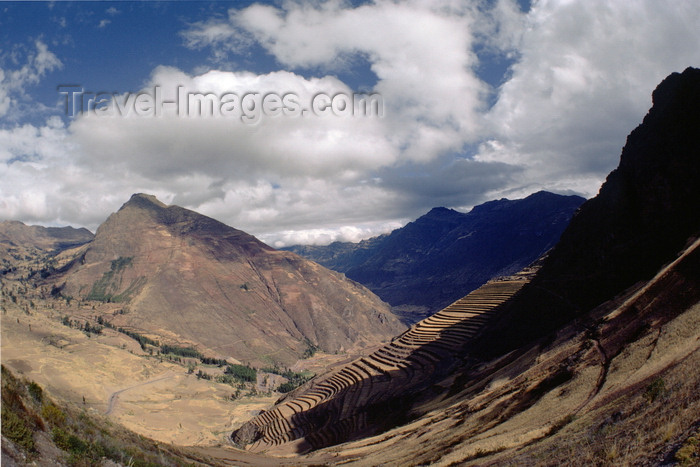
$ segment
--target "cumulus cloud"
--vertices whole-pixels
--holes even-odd
[[[227,21],[217,20],[197,24],[184,33],[188,45],[195,47],[211,46],[219,55],[224,48],[239,51],[251,43],[259,44],[285,66],[294,69],[319,69],[327,71],[350,57],[359,56],[367,59],[377,79],[374,91],[383,94],[389,118],[388,128],[403,148],[404,156],[416,160],[431,160],[443,151],[458,151],[478,134],[480,126],[479,110],[483,107],[488,87],[476,77],[474,69],[479,61],[472,49],[477,11],[470,2],[450,2],[417,0],[398,2],[380,0],[353,8],[340,1],[285,3],[280,7],[256,4],[243,9],[231,9]]]

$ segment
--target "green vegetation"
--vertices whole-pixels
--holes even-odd
[[[71,320],[66,316],[64,316],[61,321],[63,325],[73,328],[81,330],[89,335],[91,334],[100,335],[103,329],[103,326],[96,325],[92,325],[87,321],[82,325],[79,323]]]
[[[700,438],[699,433],[696,432],[693,436],[688,437],[675,454],[674,459],[682,466],[686,466],[697,465],[700,459]]]
[[[137,341],[141,345],[142,350],[146,350],[146,345],[149,345],[157,347],[159,346],[159,342],[142,335],[135,332],[124,329],[120,327],[115,330],[126,335]]]
[[[22,396],[28,396],[29,394],[25,385],[11,374],[3,365],[2,368],[2,411],[1,415],[2,427],[2,435],[15,442],[19,447],[28,452],[34,450],[35,445],[32,433],[33,429],[43,428],[43,423],[32,409],[31,405],[25,403]]]
[[[90,292],[85,299],[89,300],[93,300],[105,302],[120,302],[126,300],[138,287],[140,281],[136,281],[130,285],[128,289],[121,294],[116,295],[112,293],[118,289],[118,284],[114,283],[118,275],[128,266],[132,264],[133,257],[120,257],[111,261],[110,267],[110,271],[105,272],[99,280],[95,282]]]
[[[149,345],[155,347],[160,347],[160,343],[158,341],[151,339],[136,332],[125,329],[120,327],[116,327],[111,323],[105,320],[101,316],[97,318],[97,323],[107,328],[115,330],[120,333],[124,334],[138,342],[142,350],[147,350],[146,345]],[[120,309],[119,314],[124,314],[122,309],[121,311]],[[64,325],[67,318],[63,317]],[[88,324],[86,321],[86,325]]]
[[[288,381],[280,385],[277,390],[282,393],[286,393],[290,392],[305,383],[313,377],[313,373],[307,372],[299,373],[288,370],[287,371],[282,373],[282,374]]]
[[[229,364],[224,372],[225,375],[230,375],[234,378],[239,380],[243,382],[255,382],[257,378],[257,370],[251,367],[235,364]]]
[[[229,363],[224,359],[220,359],[208,357],[201,357],[200,360],[203,364],[208,365],[215,365],[221,367],[226,365]]]
[[[651,403],[655,401],[658,397],[662,396],[665,392],[665,384],[664,380],[660,377],[658,377],[648,385],[644,393],[644,397]]]
[[[164,344],[159,347],[162,354],[170,354],[177,355],[183,357],[200,359],[204,358],[202,354],[194,348],[190,347],[182,347]]]
[[[41,387],[36,383],[32,381],[27,385],[27,390],[30,395],[35,402],[40,403],[43,401],[43,391]]]
[[[315,374],[307,371],[303,372],[295,372],[289,369],[282,370],[276,365],[272,367],[264,367],[261,371],[282,376],[288,380],[287,382],[281,384],[277,389],[279,392],[286,393],[295,389],[308,381],[315,376]]]
[[[307,338],[305,338],[306,348],[302,356],[303,359],[307,359],[312,357],[319,349],[320,351],[320,347],[314,344]]]
[[[13,441],[23,449],[26,451],[30,451],[34,450],[35,443],[32,435],[32,431],[29,427],[26,419],[21,417],[18,413],[3,405],[2,408],[2,435]]]
[[[44,404],[41,410],[41,415],[46,421],[49,425],[56,426],[64,425],[66,416],[57,406],[52,403]]]

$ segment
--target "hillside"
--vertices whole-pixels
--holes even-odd
[[[5,268],[22,261],[27,257],[39,254],[55,254],[66,249],[84,244],[93,239],[93,234],[85,228],[61,227],[28,226],[18,221],[0,221],[0,260]]]
[[[233,434],[233,441],[251,450],[277,455],[301,454],[316,450],[321,454],[335,453],[343,464],[374,465],[473,465],[652,463],[675,459],[697,460],[697,422],[700,418],[700,228],[698,186],[688,187],[689,177],[698,174],[700,70],[689,69],[664,80],[654,93],[654,104],[643,124],[629,136],[619,167],[608,178],[597,197],[585,203],[540,269],[520,286],[493,292],[491,282],[443,311],[417,324],[400,338],[369,356],[308,383],[266,412],[251,420]],[[675,227],[671,234],[660,228],[664,225]]]
[[[577,196],[563,196],[545,192],[539,192],[519,200],[494,200],[475,207],[467,214],[444,208],[436,208],[407,225],[388,234],[357,243],[334,243],[328,246],[295,246],[288,249],[346,275],[366,286],[388,303],[406,322],[413,323],[434,313],[495,277],[515,273],[531,263],[555,245],[575,211],[584,199]]]
[[[341,352],[385,341],[403,329],[386,304],[360,285],[292,253],[276,251],[253,237],[200,214],[175,206],[166,206],[150,195],[137,194],[99,227],[93,241],[83,247],[66,271],[47,278],[62,295],[80,300],[118,304],[121,312],[111,319],[114,325],[153,335],[165,341],[208,349],[214,354],[260,365],[291,365],[310,349],[319,348],[327,353]]]

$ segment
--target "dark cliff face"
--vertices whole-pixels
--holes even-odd
[[[407,322],[415,322],[436,312],[497,276],[515,273],[535,260],[555,244],[575,211],[584,199],[577,196],[563,196],[545,192],[539,192],[519,200],[500,199],[482,204],[465,213],[445,208],[435,208],[423,216],[390,234],[355,244],[333,244],[329,246],[292,250],[326,266],[345,273],[350,278],[366,286],[394,307]]]
[[[653,92],[653,105],[643,122],[628,137],[617,169],[610,173],[597,196],[583,204],[545,262],[539,274],[512,305],[512,312],[504,314],[500,324],[489,337],[501,336],[501,350],[513,347],[526,340],[543,335],[576,316],[604,302],[639,281],[650,279],[663,265],[675,259],[690,237],[697,235],[700,228],[700,69],[687,68],[682,74],[675,73],[666,78]]]

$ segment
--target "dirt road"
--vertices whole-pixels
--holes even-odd
[[[124,392],[135,388],[140,387],[151,384],[168,379],[174,378],[174,374],[171,370],[165,373],[150,380],[145,381],[119,390],[112,393],[109,398],[108,403],[108,407],[106,411],[105,410],[105,415],[110,415],[114,409],[119,395]]]

